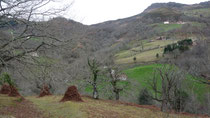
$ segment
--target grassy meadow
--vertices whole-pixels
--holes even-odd
[[[151,64],[153,65],[149,65],[137,67],[129,69],[122,71],[127,75],[129,79],[132,79],[138,82],[139,82],[139,86],[140,88],[144,88],[145,87],[149,89],[147,90],[151,90],[151,88],[148,83],[149,80],[153,78],[154,72],[156,68],[160,68],[166,65],[158,64]],[[195,81],[195,77],[194,79],[191,75],[188,75],[184,81],[184,83],[183,83],[186,88],[186,89],[188,92],[189,93],[193,91],[197,96],[197,98],[201,101],[203,101],[203,96],[204,98],[205,93],[210,92],[210,90],[209,86],[202,84],[199,83]],[[160,79],[158,82],[159,88],[161,84],[161,83]]]
[[[176,23],[168,24],[159,23],[157,24],[153,24],[150,26],[155,27],[153,28],[161,33],[163,32],[167,32],[171,30],[182,28],[183,24],[174,24]]]
[[[179,40],[158,40],[148,41],[148,40],[143,42],[143,48],[142,45],[137,46],[128,50],[125,50],[120,52],[115,55],[115,63],[120,64],[127,64],[134,63],[134,62],[133,58],[136,57],[136,62],[138,63],[149,62],[159,60],[162,56],[164,48],[166,45],[174,43],[178,41]],[[159,54],[159,58],[156,57],[156,54]],[[140,42],[136,42],[136,44],[140,44]]]

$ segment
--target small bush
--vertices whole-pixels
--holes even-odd
[[[133,61],[136,63],[137,58],[135,57],[134,56]]]
[[[152,101],[153,102],[151,97],[151,93],[145,88],[141,90],[139,97],[139,104],[142,105],[152,105]]]
[[[0,78],[0,83],[1,85],[6,83],[12,86],[16,85],[15,84],[14,81],[13,81],[8,73],[3,73]]]
[[[156,56],[156,58],[159,58],[159,53],[157,53]]]

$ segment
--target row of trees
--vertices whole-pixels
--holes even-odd
[[[191,39],[184,39],[186,40],[179,41],[176,43],[171,44],[167,45],[164,49],[164,53],[168,53],[172,52],[177,49],[181,52],[187,51],[190,47],[188,46],[192,46],[193,42]]]
[[[189,85],[188,81],[192,81],[190,80],[189,79],[189,72],[185,70],[182,69],[184,68],[179,68],[176,63],[171,63],[159,68],[155,68],[152,78],[148,79],[148,84],[149,88],[145,88],[141,90],[140,94],[138,99],[140,104],[145,104],[149,105],[153,104],[160,105],[162,111],[167,112],[173,110],[177,112],[184,112],[197,113],[208,114],[208,106],[202,104],[197,98],[194,92],[193,93],[194,89],[189,86],[193,86],[194,85]],[[89,82],[92,86],[93,90],[93,97],[98,100],[99,94],[100,84],[99,80],[105,76],[103,70],[107,70],[104,72],[109,74],[106,77],[111,86],[111,90],[115,95],[115,99],[119,101],[120,95],[120,93],[123,93],[127,91],[127,86],[119,86],[123,80],[123,79],[119,77],[124,74],[122,73],[115,68],[111,67],[106,67],[102,69],[99,63],[94,59],[92,60],[88,60],[89,66],[92,73],[92,77]],[[209,100],[208,95],[210,93],[206,93],[203,97],[204,100],[205,98],[206,103],[209,104]],[[205,79],[204,80],[200,78],[200,83],[204,84],[203,86],[205,86],[204,81]],[[128,92],[130,93],[126,93],[129,97],[132,93]],[[131,85],[132,88],[135,88],[136,86]],[[97,69],[97,74],[96,76],[96,71],[92,71]],[[195,79],[199,79],[198,75]],[[193,76],[191,76],[191,79],[194,79]],[[191,102],[193,102],[196,104],[191,104]],[[136,95],[132,97],[137,97],[137,95]],[[93,65],[97,65],[98,66],[93,66]],[[95,69],[91,68],[95,67]],[[129,80],[125,80],[128,81],[129,83]]]
[[[127,80],[127,76],[119,71],[117,68],[104,66],[102,70],[100,67],[102,66],[97,61],[96,59],[88,59],[88,65],[92,74],[91,73],[91,77],[88,80],[93,89],[93,97],[94,99],[98,99],[99,98],[98,85],[101,83],[98,83],[99,79],[105,78],[106,79],[105,82],[111,85],[112,89],[111,90],[115,95],[115,99],[118,100],[120,99],[120,94],[127,86],[128,88],[129,83],[128,81]],[[122,85],[122,82],[124,81],[128,82],[127,84]]]
[[[196,111],[196,113],[207,113],[203,111],[202,112],[198,110],[201,108],[201,105],[194,95],[194,94],[189,91],[188,85],[186,85],[186,81],[190,81],[191,80],[186,80],[187,76],[187,74],[184,70],[180,69],[175,65],[173,64],[169,64],[171,65],[166,65],[160,68],[156,68],[155,70],[152,78],[148,79],[148,84],[149,88],[145,88],[141,90],[139,97],[139,103],[142,104],[152,105],[153,104],[160,104],[161,110],[164,112],[168,112],[172,110],[174,110],[177,112],[183,112],[183,111],[192,113]],[[128,90],[128,86],[135,88],[136,86],[130,85],[132,84],[128,81],[126,76],[117,69],[113,67],[106,67],[102,69],[100,64],[98,63],[96,59],[92,60],[88,59],[88,64],[92,74],[88,81],[89,83],[92,87],[92,94],[93,98],[98,99],[99,97],[99,90],[101,86],[101,84],[107,84],[111,85],[109,93],[110,92],[114,93],[115,99],[118,100],[120,99],[120,95]],[[196,102],[196,103],[195,107],[198,109],[192,109],[192,105],[190,104],[192,101]],[[124,81],[129,82],[123,86],[122,85],[123,80]],[[105,81],[101,82],[99,80],[103,78],[107,79]],[[203,106],[203,109],[208,110],[207,106]],[[130,93],[126,93],[129,97],[132,93],[128,92]],[[108,89],[104,87],[101,89]],[[137,95],[133,96],[137,98]]]

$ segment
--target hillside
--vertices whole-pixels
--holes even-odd
[[[101,63],[108,63],[111,57],[117,64],[133,64],[133,57],[137,57],[137,63],[150,63],[162,59],[163,48],[167,45],[186,38],[192,38],[193,40],[202,39],[206,39],[210,37],[208,29],[209,20],[208,17],[208,3],[202,3],[198,5],[187,5],[172,3],[164,3],[154,4],[149,7],[142,13],[132,17],[102,23],[89,26],[63,18],[55,18],[45,22],[37,23],[47,28],[44,33],[46,34],[50,34],[60,40],[65,42],[65,44],[59,44],[57,47],[53,46],[49,48],[41,49],[37,52],[40,57],[36,59],[43,62],[48,62],[59,68],[60,72],[52,68],[51,69],[53,78],[57,78],[53,84],[56,88],[60,88],[60,91],[55,90],[54,93],[59,93],[63,91],[62,86],[66,86],[77,78],[87,78],[89,70],[86,63],[88,58],[93,56],[102,61]],[[15,67],[10,66],[9,69],[22,91],[21,92],[25,95],[38,93],[39,90],[36,87],[35,80],[40,72],[34,73],[30,72],[35,67],[30,64],[25,68],[20,62],[12,62],[11,65],[19,65]],[[42,39],[34,38],[30,42],[24,45],[24,47],[30,48],[43,41]],[[5,27],[1,29],[2,37],[11,38],[11,29],[5,29]],[[161,37],[165,37],[171,40],[163,40],[161,41],[155,40]],[[17,25],[15,25],[13,30],[18,30],[21,28]],[[169,20],[171,24],[164,24],[164,20]],[[178,21],[186,22],[186,24],[177,24]],[[32,88],[28,91],[24,91],[27,87]],[[160,54],[159,59],[156,58],[156,54]],[[44,32],[35,31],[35,33],[42,33]],[[14,70],[24,70],[22,71],[18,71],[14,72]],[[202,17],[198,14],[203,14],[203,17]],[[20,52],[17,49],[15,53]],[[22,85],[26,85],[24,89]]]
[[[170,2],[171,3],[156,3],[151,5],[143,12],[134,16],[122,19],[114,20],[92,25],[85,25],[75,21],[61,17],[53,18],[48,21],[27,21],[32,26],[26,28],[28,32],[24,31],[24,19],[18,19],[6,18],[0,19],[0,88],[4,83],[13,84],[26,99],[26,102],[18,98],[11,98],[0,94],[0,118],[1,114],[10,115],[19,118],[19,113],[26,114],[25,118],[64,118],[102,118],[135,118],[144,117],[148,118],[159,117],[185,118],[198,116],[186,113],[201,114],[210,114],[210,72],[210,14],[210,2],[205,2],[198,4],[188,5]],[[79,91],[83,96],[84,103],[70,102],[62,103],[58,102],[67,87],[73,85],[77,86]],[[43,85],[48,85],[53,96],[41,98],[34,97],[42,90]],[[178,112],[188,112],[181,114],[172,113],[168,114],[160,111],[160,106],[163,105],[166,99],[168,100],[165,106]],[[87,96],[93,95],[93,87],[97,87],[100,100],[95,100]],[[140,105],[140,96],[144,99],[150,99],[149,105]],[[165,72],[163,67],[173,67]],[[114,101],[117,97],[124,102]],[[148,95],[142,95],[144,89]],[[22,37],[15,39],[14,37],[19,35]],[[152,87],[151,83],[156,84]],[[167,82],[169,85],[164,86]],[[158,75],[156,71],[159,69]],[[170,92],[168,94],[162,92]],[[25,33],[21,34],[22,30]],[[31,50],[37,48],[35,51]]]
[[[35,118],[39,117],[40,118],[61,118],[59,117],[66,118],[129,118],[144,118],[142,117],[149,118],[166,118],[164,117],[173,118],[198,118],[200,117],[195,115],[195,116],[188,114],[168,114],[160,112],[159,109],[153,106],[139,105],[137,105],[129,103],[120,102],[105,100],[95,100],[91,98],[87,97],[83,97],[84,102],[68,102],[62,103],[58,102],[61,98],[61,96],[53,96],[41,98],[33,97],[26,97],[27,101],[19,101],[18,98],[13,98],[7,97],[3,95],[0,95],[0,103],[3,102],[3,106],[1,103],[0,108],[1,118],[21,118],[26,117]],[[7,111],[3,110],[7,109]]]

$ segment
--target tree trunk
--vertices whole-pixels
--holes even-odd
[[[167,100],[167,95],[166,84],[165,79],[162,74],[162,71],[161,74],[162,84],[161,82],[162,86],[162,94],[161,92],[162,96],[162,100],[161,109],[162,112],[166,112],[168,108],[167,109],[168,98]]]
[[[96,79],[97,81],[97,73],[93,73],[94,76],[93,81],[94,81],[93,84],[93,97],[94,99],[98,99],[99,98],[99,94],[98,93]]]
[[[162,112],[166,112],[167,110],[167,100],[162,100],[161,109]]]
[[[0,63],[0,73],[1,75],[4,65],[3,67]]]
[[[119,93],[118,91],[116,92],[115,93],[116,100],[119,100],[119,96],[120,98]]]
[[[94,99],[98,99],[99,97],[96,84],[93,84],[93,97]]]

